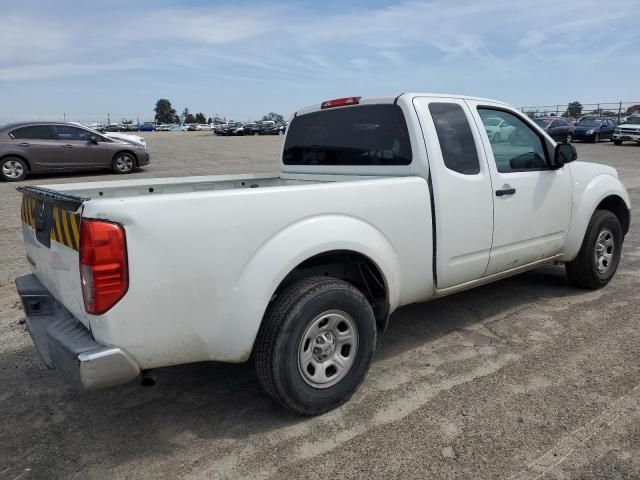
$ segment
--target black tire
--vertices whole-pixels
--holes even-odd
[[[570,282],[577,287],[589,289],[598,289],[607,285],[614,275],[619,264],[624,237],[619,220],[612,212],[604,210],[596,210],[589,223],[578,255],[574,260],[565,264],[565,268]],[[598,247],[601,238],[606,238],[606,232],[609,232],[612,239],[611,258],[606,261],[606,269],[602,270],[603,265],[598,265],[596,248]],[[604,233],[605,237],[601,237]]]
[[[134,155],[130,153],[126,152],[118,152],[114,157],[112,161],[112,169],[115,173],[122,174],[128,174],[133,172],[136,167],[137,161]]]
[[[600,136],[597,132],[594,136],[593,141],[595,143],[599,143],[600,139]]]
[[[621,146],[622,142],[621,140],[614,140],[616,139],[612,140],[614,144],[615,145],[619,146],[620,144]]]
[[[8,156],[0,159],[0,180],[7,182],[14,182],[24,180],[28,174],[28,165],[23,159],[13,156]]]
[[[330,277],[310,277],[294,283],[285,288],[272,303],[264,317],[254,348],[255,364],[258,378],[265,391],[282,406],[300,415],[317,415],[333,409],[348,401],[363,380],[371,363],[376,344],[376,324],[371,306],[361,292],[349,283]],[[328,386],[314,387],[305,379],[300,362],[301,349],[307,349],[318,344],[316,339],[311,346],[307,340],[309,329],[325,316],[336,313],[346,315],[356,328],[352,330],[356,341],[350,367],[338,373],[337,383]],[[324,375],[331,368],[330,364],[324,370]],[[314,359],[316,350],[314,346],[313,351]]]
[[[573,139],[572,134],[567,134],[566,138],[565,139],[565,143],[572,143]]]

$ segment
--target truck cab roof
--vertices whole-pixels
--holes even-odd
[[[501,101],[486,98],[453,94],[439,93],[406,92],[395,95],[389,95],[366,97],[350,97],[353,98],[358,98],[357,105],[374,104],[388,104],[397,103],[401,97],[404,98],[411,99],[415,97],[440,97],[444,99],[464,99],[502,104],[506,106],[508,105]],[[321,110],[322,106],[325,102],[322,103],[302,108],[295,112],[293,116],[301,115]],[[344,106],[351,106],[356,103],[352,103]]]

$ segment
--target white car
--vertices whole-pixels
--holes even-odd
[[[142,147],[145,150],[147,150],[147,146],[146,142],[144,138],[140,136],[131,134],[116,132],[106,132],[101,135],[111,138],[114,138],[135,145]]]
[[[487,118],[484,124],[485,130],[486,130],[490,140],[493,143],[498,143],[507,140],[516,127],[510,124],[507,120],[497,117],[493,117],[491,118]]]
[[[101,133],[91,127],[82,124],[77,122],[69,122],[70,124],[77,125],[84,128],[92,131],[98,135],[116,139],[141,147],[145,150],[147,150],[146,142],[144,138],[140,136],[126,133],[114,132],[107,132]]]
[[[612,140],[615,145],[620,145],[625,141],[634,141],[640,144],[640,115],[631,115],[626,118],[625,123],[616,126]]]
[[[22,233],[32,274],[16,279],[29,330],[45,364],[58,370],[67,381],[87,390],[129,382],[148,369],[200,361],[244,362],[253,357],[264,390],[286,408],[303,415],[321,414],[347,401],[362,382],[370,366],[378,336],[385,328],[392,312],[404,305],[439,298],[548,264],[564,263],[570,281],[579,288],[604,288],[616,272],[629,222],[629,197],[612,166],[577,161],[573,144],[558,144],[526,116],[503,102],[470,97],[407,93],[389,97],[336,99],[297,111],[287,128],[279,173],[145,179],[22,187]],[[492,143],[485,127],[496,118],[508,123],[513,132],[499,144]]]

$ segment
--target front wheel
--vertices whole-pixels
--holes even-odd
[[[112,168],[115,173],[122,174],[126,174],[131,173],[134,169],[136,161],[134,156],[131,154],[126,152],[122,152],[117,154],[114,158],[112,162]]]
[[[596,210],[589,223],[579,253],[575,259],[565,265],[566,271],[571,283],[581,288],[596,289],[603,287],[612,279],[617,269],[620,260],[622,246],[624,238],[619,220],[612,212],[604,210]]]
[[[613,141],[614,145],[617,145],[618,146],[622,144],[622,142],[623,141],[619,140],[614,139]]]
[[[597,133],[596,133],[593,140],[594,143],[599,143],[600,139],[600,135]]]
[[[573,139],[572,135],[570,134],[568,134],[565,139],[565,143],[572,143]]]
[[[285,408],[302,415],[317,415],[333,409],[348,401],[363,380],[370,366],[376,343],[376,324],[371,306],[362,293],[349,283],[330,277],[310,277],[289,285],[275,299],[265,315],[255,344],[255,362],[258,379],[267,393]]]

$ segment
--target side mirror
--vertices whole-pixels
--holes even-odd
[[[575,146],[571,144],[567,143],[558,143],[555,148],[553,164],[554,168],[562,168],[566,164],[571,162],[577,159],[577,152]]]
[[[97,135],[91,135],[89,138],[90,142],[97,145],[98,144],[100,139],[99,138]]]

